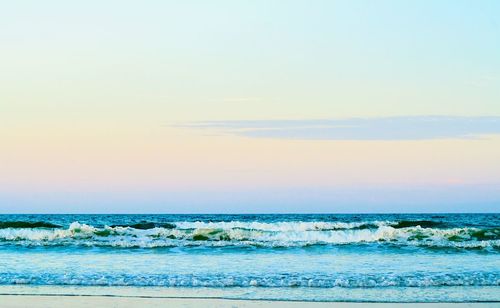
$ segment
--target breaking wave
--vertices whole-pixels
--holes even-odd
[[[450,228],[438,222],[428,221],[395,221],[335,222],[259,222],[232,221],[226,222],[178,221],[166,223],[146,222],[126,225],[96,226],[74,222],[66,228],[49,223],[39,222],[0,222],[0,245],[39,246],[64,246],[146,248],[192,246],[217,247],[233,246],[266,247],[301,247],[319,245],[342,245],[375,243],[383,245],[408,246],[416,246],[432,248],[485,249],[499,250],[500,246],[500,228],[476,228],[470,227]]]

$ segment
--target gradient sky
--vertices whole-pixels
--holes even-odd
[[[67,213],[107,213],[352,212],[500,212],[500,1],[357,1],[188,1],[19,1],[3,1],[0,8],[0,212]]]

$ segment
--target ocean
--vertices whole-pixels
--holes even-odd
[[[165,294],[176,290],[189,296],[285,300],[379,302],[453,302],[500,301],[500,214],[268,214],[264,215],[0,215],[0,293],[12,292],[21,286],[25,292],[47,292],[49,286],[70,292],[115,292],[120,289],[121,294]]]

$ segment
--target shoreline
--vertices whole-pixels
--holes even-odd
[[[0,307],[16,308],[27,307],[40,308],[51,307],[55,308],[64,307],[123,307],[127,308],[140,307],[183,307],[187,308],[194,307],[246,307],[250,308],[257,307],[265,308],[306,307],[318,308],[327,307],[338,307],[342,308],[357,307],[369,307],[373,308],[384,307],[410,307],[433,308],[459,308],[474,307],[481,308],[498,307],[499,302],[477,302],[455,303],[397,303],[393,302],[389,303],[381,302],[323,302],[301,301],[265,300],[228,299],[222,298],[156,297],[116,295],[76,295],[68,294],[64,295],[56,294],[51,295],[5,294],[0,294]]]
[[[347,300],[308,300],[286,299],[258,299],[236,298],[212,296],[187,296],[173,295],[169,296],[155,295],[136,295],[114,294],[75,294],[53,293],[2,293],[0,290],[0,298],[5,297],[85,297],[94,298],[92,297],[113,298],[126,298],[149,299],[156,299],[191,300],[211,300],[234,301],[265,302],[281,302],[314,303],[327,303],[378,304],[458,304],[500,304],[500,301],[465,301],[431,302],[393,301]]]
[[[59,302],[75,301],[66,305],[74,306],[83,301],[96,301],[103,300],[107,302],[114,301],[126,303],[127,299],[133,301],[158,302],[183,302],[218,301],[217,307],[223,303],[278,303],[299,303],[303,305],[315,307],[320,304],[332,305],[332,303],[355,306],[359,304],[392,306],[412,304],[421,307],[449,307],[446,305],[456,305],[452,307],[470,307],[466,305],[487,304],[483,307],[500,306],[500,298],[490,295],[496,293],[498,287],[482,288],[455,288],[451,287],[424,290],[417,288],[395,289],[391,288],[381,289],[311,289],[306,291],[295,288],[179,288],[125,286],[126,287],[104,286],[19,285],[0,285],[0,307],[4,307],[3,303],[7,300],[12,305],[22,301],[24,306],[30,306],[33,298],[43,299],[51,303],[47,307],[58,307]],[[479,296],[486,291],[490,296]],[[429,296],[429,292],[434,293],[436,296]],[[37,301],[33,301],[36,308]],[[419,294],[410,294],[417,291]],[[190,304],[186,307],[194,307]],[[424,293],[428,294],[422,297]]]

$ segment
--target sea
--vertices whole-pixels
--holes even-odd
[[[192,297],[305,301],[387,302],[500,302],[500,214],[292,214],[190,215],[0,215],[0,294],[87,294]]]

